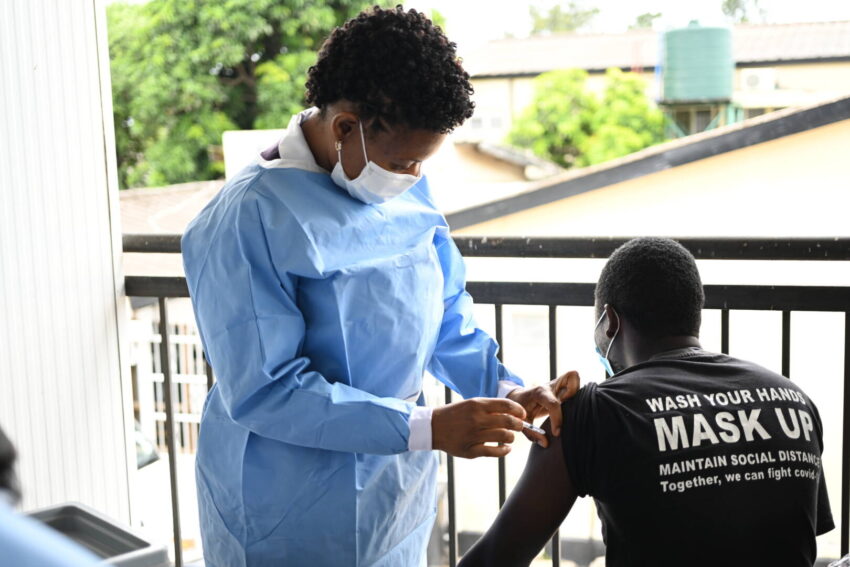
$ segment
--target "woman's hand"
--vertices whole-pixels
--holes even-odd
[[[555,437],[559,436],[562,423],[561,403],[576,394],[580,386],[580,377],[576,371],[569,371],[551,382],[546,386],[523,387],[515,389],[508,394],[507,398],[516,402],[524,408],[529,422],[547,413],[551,421],[552,433]],[[545,448],[549,445],[546,435],[537,433],[527,429],[523,431],[527,438]]]
[[[482,456],[501,457],[509,453],[511,449],[510,443],[514,441],[514,431],[522,431],[522,421],[526,416],[526,412],[520,404],[505,398],[474,398],[434,408],[431,421],[433,448],[457,457],[474,458]],[[486,445],[486,443],[497,443],[500,445]]]

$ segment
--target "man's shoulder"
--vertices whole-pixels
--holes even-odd
[[[692,385],[701,384],[727,383],[732,380],[753,385],[764,384],[764,385],[791,386],[795,389],[800,389],[782,375],[761,365],[751,361],[700,349],[690,349],[670,356],[659,356],[626,369],[600,385],[603,391],[636,388],[644,389],[648,384],[688,382]]]
[[[598,389],[601,383],[593,382],[588,382],[579,388],[575,395],[567,399],[562,402],[562,409],[565,411],[574,410],[578,407],[587,406],[593,403],[598,395]]]
[[[814,408],[814,404],[800,386],[778,373],[754,362],[725,355],[701,350],[680,356],[670,357],[660,357],[631,367],[600,383],[587,383],[575,397],[564,404],[564,411],[574,412],[587,418],[604,419],[618,414],[634,412],[638,407],[645,411],[650,399],[661,399],[670,398],[679,405],[678,397],[713,395],[719,392],[725,395],[732,391],[733,399],[737,399],[736,393],[747,391],[752,396],[765,401],[798,400]]]

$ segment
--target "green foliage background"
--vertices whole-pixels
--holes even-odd
[[[567,6],[563,6],[560,2],[546,8],[535,5],[529,6],[529,15],[532,21],[531,35],[543,35],[552,33],[576,31],[590,24],[601,11],[597,8],[586,9],[574,1],[570,1]]]
[[[107,7],[108,29],[120,187],[153,186],[219,177],[224,173],[220,153],[221,134],[225,129],[284,128],[292,114],[302,109],[307,67],[314,63],[319,46],[332,29],[375,2],[356,0],[217,0],[153,0],[140,4],[113,3]]]
[[[572,69],[543,73],[535,79],[535,95],[532,103],[515,122],[508,138],[510,144],[530,149],[536,154],[566,167],[581,167],[606,161],[629,154],[664,140],[664,115],[645,95],[645,83],[642,77],[616,69],[606,71],[604,92],[599,97],[587,87],[587,74],[584,70]]]
[[[334,28],[376,2],[357,0],[154,0],[144,3],[110,3],[107,10],[119,181],[122,188],[161,185],[222,177],[221,134],[227,129],[284,128],[292,114],[302,109],[307,67],[313,64],[322,41]],[[547,72],[537,78],[535,103],[515,122],[509,141],[568,167],[594,164],[635,151],[663,140],[663,116],[644,95],[644,83],[637,77],[611,69],[606,76],[606,88],[601,98],[586,88],[587,75],[581,70]],[[589,20],[595,13],[571,4],[572,11]],[[439,14],[433,14],[438,24],[445,24]]]

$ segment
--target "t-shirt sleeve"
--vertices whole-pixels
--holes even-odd
[[[580,389],[574,397],[567,400],[562,404],[562,412],[563,420],[562,424],[561,441],[568,473],[574,485],[579,496],[596,495],[599,481],[599,469],[596,465],[598,441],[598,430],[595,413],[596,383],[590,383]]]
[[[821,535],[830,531],[836,527],[832,516],[822,462],[819,464],[820,474],[818,480],[817,508],[816,517],[816,535]],[[821,455],[823,451],[823,430],[822,423],[819,412],[815,404],[809,400],[809,404],[812,410],[815,419],[817,439]]]
[[[821,469],[818,484],[817,518],[816,535],[821,535],[830,531],[835,528],[828,497],[826,482],[824,477],[822,463],[819,469]]]

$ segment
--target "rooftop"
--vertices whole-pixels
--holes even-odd
[[[474,78],[533,75],[556,69],[579,68],[591,71],[601,71],[613,67],[628,69],[652,69],[659,63],[659,32],[651,30],[635,30],[619,34],[586,34],[580,33],[558,34],[519,39],[507,39],[491,42],[464,58],[464,65]],[[779,24],[739,25],[732,28],[733,56],[737,66],[817,61],[850,60],[850,21]]]
[[[732,125],[662,143],[611,161],[583,168],[569,170],[562,174],[550,177],[534,184],[525,192],[447,214],[447,220],[453,230],[457,230],[624,181],[682,165],[845,120],[850,120],[850,95],[826,102],[800,108],[791,108],[770,113]]]

